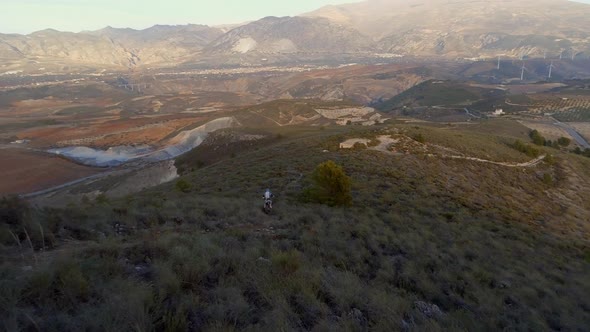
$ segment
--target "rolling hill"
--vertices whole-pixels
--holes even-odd
[[[369,128],[352,126],[244,128],[214,135],[212,140],[177,162],[184,172],[179,180],[119,198],[99,193],[102,187],[92,183],[71,193],[76,197],[67,207],[34,208],[16,198],[0,198],[2,277],[0,296],[4,299],[0,324],[4,329],[87,330],[139,329],[218,330],[492,330],[584,330],[590,321],[590,302],[583,294],[589,293],[590,249],[588,245],[588,179],[589,159],[545,147],[542,153],[555,153],[556,158],[529,164],[529,157],[505,144],[516,139],[528,140],[527,129],[516,122],[499,119],[478,124],[453,127],[403,122]],[[306,188],[313,184],[314,168],[327,160],[335,161],[352,178],[352,205],[339,207],[305,200]],[[367,148],[339,149],[340,142],[353,138],[390,142]],[[269,187],[278,195],[270,216],[260,211],[262,190]],[[507,164],[481,162],[478,157]]]

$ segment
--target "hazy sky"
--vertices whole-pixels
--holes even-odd
[[[313,10],[327,4],[335,4],[352,2],[356,0],[156,0],[0,0],[0,33],[27,33],[48,28],[66,31],[96,30],[109,25],[115,27],[129,27],[139,29],[146,28],[156,24],[185,24],[189,23],[213,25],[217,24],[238,23],[245,21],[258,19],[267,16],[290,16]]]
[[[115,27],[129,27],[139,29],[146,28],[156,24],[185,24],[189,23],[213,25],[217,24],[236,23],[257,19],[267,16],[291,16],[313,10],[327,4],[335,4],[360,1],[358,0],[0,0],[0,33],[27,33],[48,28],[66,31],[96,30],[109,25]],[[579,2],[590,3],[590,0],[579,0]]]

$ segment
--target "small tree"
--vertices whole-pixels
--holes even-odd
[[[191,191],[192,187],[192,186],[189,182],[184,179],[181,179],[176,182],[176,189],[184,193],[187,193]]]
[[[539,145],[541,146],[545,145],[546,142],[544,137],[536,130],[532,130],[529,135],[535,145]]]
[[[558,142],[558,144],[564,147],[566,147],[570,145],[571,144],[571,140],[568,138],[564,137],[560,137],[557,142]]]
[[[14,226],[24,224],[30,216],[30,207],[28,203],[24,200],[16,196],[10,196],[6,197],[0,197],[0,224],[6,224]]]
[[[314,183],[313,187],[307,191],[307,198],[313,201],[332,206],[342,206],[351,205],[352,201],[351,188],[352,181],[350,177],[346,175],[342,167],[330,160],[317,166],[312,175],[312,179]]]
[[[103,193],[100,193],[95,199],[95,201],[99,204],[107,204],[109,201],[108,197]]]
[[[426,141],[424,136],[420,133],[417,134],[412,138],[416,141],[420,143],[425,143],[425,141]]]
[[[556,159],[555,159],[554,155],[550,154],[547,154],[544,160],[545,162],[546,163],[550,165],[554,165],[556,163]]]

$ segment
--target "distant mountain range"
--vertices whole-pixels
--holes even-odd
[[[212,58],[223,60],[224,56],[248,55],[249,59],[268,58],[287,55],[293,57],[309,55],[328,57],[339,54],[390,54],[433,57],[470,58],[502,55],[511,56],[588,57],[590,53],[590,5],[561,0],[490,0],[484,1],[452,0],[369,0],[364,2],[324,7],[297,17],[268,17],[230,29],[211,27],[200,25],[170,26],[156,26],[143,30],[106,28],[98,31],[75,33],[45,30],[26,35],[0,34],[0,73],[33,66],[56,65],[82,65],[104,67],[170,66]]]
[[[588,57],[590,48],[590,5],[563,0],[369,0],[364,2],[334,6],[328,6],[304,15],[308,17],[322,17],[353,28],[375,40],[375,46],[379,51],[422,56],[476,57],[503,54],[513,56],[527,55],[531,56],[558,55],[563,52],[566,56],[574,53]]]

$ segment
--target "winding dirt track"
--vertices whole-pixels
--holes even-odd
[[[521,163],[498,162],[473,157],[457,156],[444,156],[443,154],[442,158],[459,159],[468,160],[473,161],[494,164],[509,167],[532,167],[537,165],[545,159],[546,155],[543,155],[527,162]]]
[[[431,157],[436,157],[452,159],[459,159],[492,164],[509,167],[533,167],[537,165],[543,161],[546,157],[546,155],[540,156],[527,162],[520,163],[508,162],[502,162],[494,161],[473,157],[464,156],[456,155],[444,155],[426,154]],[[390,145],[395,143],[398,141],[386,136],[380,136],[377,138],[380,142],[380,144],[369,149],[375,150],[386,153],[393,154],[388,148]]]

